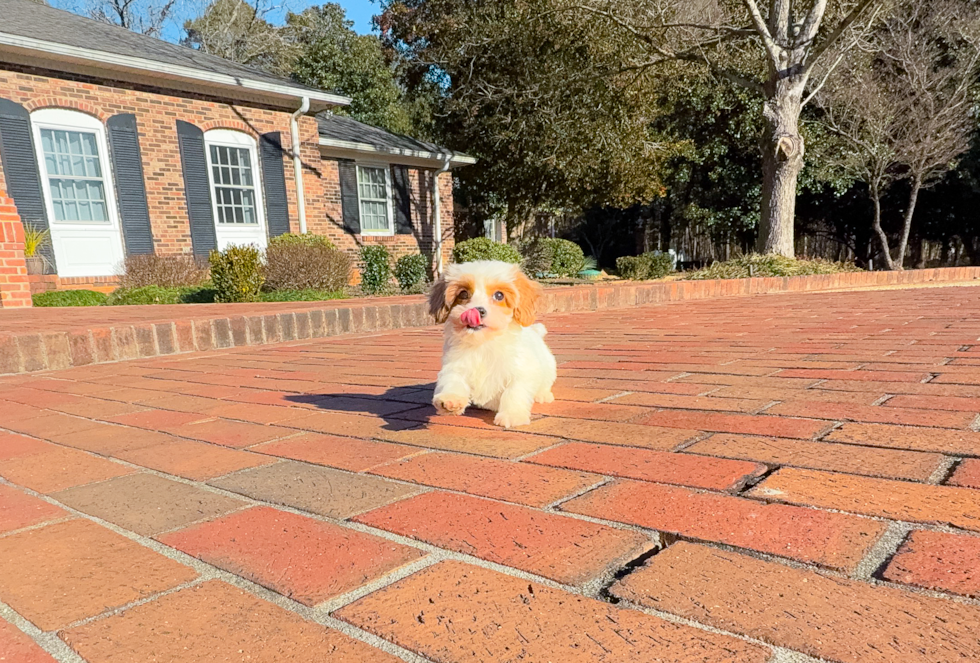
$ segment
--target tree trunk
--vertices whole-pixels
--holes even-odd
[[[913,263],[915,269],[924,269],[928,259],[928,252],[929,246],[927,240],[923,238],[920,238],[917,244],[916,254],[914,257]]]
[[[904,269],[904,260],[914,212],[919,192],[921,188],[921,177],[915,176],[912,181],[907,208],[904,215],[902,234],[899,245],[896,260],[893,268],[900,271]]]
[[[880,193],[877,186],[872,185],[869,192],[874,206],[873,228],[879,239],[885,263],[888,270],[895,270],[895,264],[891,256],[887,236],[881,226],[881,216]]]
[[[764,254],[777,254],[794,258],[794,227],[797,181],[804,164],[804,143],[799,131],[799,120],[803,89],[806,82],[799,77],[779,78],[773,74],[765,86],[766,98],[763,105],[763,130],[761,139],[763,180],[760,222],[757,250]]]

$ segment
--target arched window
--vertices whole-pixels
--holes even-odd
[[[204,136],[208,162],[217,240],[220,249],[232,244],[254,244],[264,248],[266,244],[266,232],[256,142],[251,136],[239,131],[218,129],[205,132]]]
[[[31,119],[42,187],[50,225],[52,243],[60,276],[98,276],[115,274],[124,256],[105,129],[99,120],[87,114],[67,109],[48,108],[32,112]]]

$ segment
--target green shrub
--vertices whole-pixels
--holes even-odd
[[[632,280],[645,280],[647,272],[647,264],[641,256],[622,256],[616,259],[616,268],[622,278]]]
[[[395,263],[394,274],[403,292],[413,294],[419,294],[425,290],[428,274],[428,261],[421,253],[401,256]]]
[[[383,245],[362,246],[360,253],[363,266],[361,276],[361,287],[364,292],[371,295],[381,295],[387,293],[391,288],[392,269],[388,249]]]
[[[264,268],[265,290],[303,290],[307,289],[335,291],[341,291],[349,284],[353,265],[350,256],[336,249],[328,242],[297,240],[280,241],[286,234],[271,240],[266,251],[266,263]],[[307,235],[292,235],[289,237],[307,237]]]
[[[551,238],[543,240],[551,247],[552,258],[550,273],[560,277],[576,276],[582,269],[585,263],[585,257],[581,248],[575,243],[564,239]]]
[[[617,259],[616,265],[621,277],[632,280],[646,280],[663,278],[673,271],[673,260],[669,254],[655,251],[636,256],[624,256]]]
[[[522,268],[526,273],[535,277],[545,276],[551,273],[553,257],[554,257],[553,245],[544,238],[534,238],[533,240],[523,243],[520,248],[520,252],[522,256]]]
[[[673,271],[673,259],[669,254],[657,251],[643,254],[648,263],[648,279],[657,279],[665,277]]]
[[[125,288],[139,288],[147,286],[172,287],[198,286],[204,283],[208,275],[208,266],[197,261],[193,256],[179,255],[160,256],[152,254],[127,256],[124,263],[124,272],[121,278],[121,285]]]
[[[211,251],[209,259],[211,271],[211,277],[215,292],[215,302],[224,303],[257,301],[264,279],[260,250],[254,246],[231,246],[223,251]]]
[[[290,233],[286,233],[270,239],[268,245],[269,247],[282,246],[315,246],[324,247],[330,249],[336,249],[335,245],[325,236],[308,233],[296,234]]]
[[[204,286],[164,287],[151,285],[137,288],[119,288],[110,295],[106,304],[111,305],[149,305],[199,303],[211,303],[215,301],[215,291],[211,288]]]
[[[495,242],[485,237],[481,237],[457,243],[452,251],[453,262],[462,263],[483,260],[496,260],[511,263],[521,263],[521,255],[515,248],[506,244]]]
[[[733,279],[755,277],[781,277],[862,271],[853,264],[833,262],[821,259],[801,260],[775,255],[748,254],[723,262],[716,262],[709,267],[688,274],[685,278],[691,280],[722,279]]]
[[[52,291],[32,295],[33,305],[39,307],[62,307],[85,306],[98,306],[106,304],[107,296],[100,292],[89,290],[68,290],[64,291]]]
[[[266,302],[284,302],[307,301],[321,301],[346,298],[347,294],[343,291],[331,291],[312,289],[302,289],[300,290],[279,290],[261,293],[260,300]]]

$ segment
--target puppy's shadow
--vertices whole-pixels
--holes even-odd
[[[449,415],[439,415],[432,405],[435,383],[431,382],[390,388],[382,394],[344,393],[316,393],[288,395],[284,399],[293,403],[316,406],[319,410],[325,411],[377,416],[385,421],[384,430],[401,430],[430,423],[437,423]],[[464,416],[476,418],[491,424],[493,412],[475,409],[469,409]]]

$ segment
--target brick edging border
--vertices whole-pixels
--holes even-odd
[[[394,304],[383,299],[358,301],[348,305],[324,303],[324,307],[250,315],[234,315],[236,304],[227,305],[229,315],[182,319],[168,322],[126,324],[79,330],[0,335],[0,376],[224,348],[261,345],[349,334],[433,325],[423,298],[399,298]],[[541,313],[594,311],[650,304],[779,293],[799,293],[932,283],[961,283],[980,279],[980,266],[893,272],[862,272],[796,277],[721,280],[599,284],[546,288],[540,308]]]

